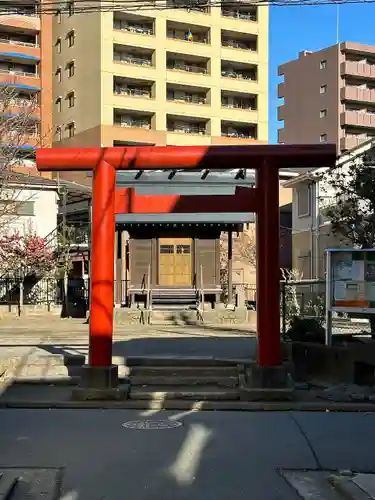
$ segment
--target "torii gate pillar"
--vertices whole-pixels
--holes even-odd
[[[89,363],[84,367],[83,378],[84,391],[79,395],[85,399],[105,399],[124,398],[124,392],[118,388],[118,367],[112,365],[114,282],[115,206],[116,170],[129,169],[133,170],[214,168],[223,170],[234,164],[257,169],[255,194],[257,218],[257,327],[258,340],[257,364],[253,366],[251,378],[256,387],[278,387],[285,382],[285,371],[281,365],[280,344],[279,283],[279,190],[278,169],[282,166],[333,166],[336,158],[336,149],[334,145],[306,146],[267,146],[255,145],[248,146],[182,147],[76,148],[38,149],[37,154],[37,166],[40,171],[85,171],[93,170],[93,187],[90,320],[89,331]]]

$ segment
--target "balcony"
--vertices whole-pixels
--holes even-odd
[[[221,126],[221,136],[236,139],[257,140],[257,125],[255,124],[243,123],[227,121],[222,121]]]
[[[182,9],[190,13],[190,12],[194,14],[198,13],[209,14],[210,12],[210,7],[207,6],[207,1],[205,0],[201,2],[198,0],[191,1],[189,0],[167,0],[167,9]]]
[[[172,102],[178,104],[183,104],[204,105],[209,103],[208,97],[209,89],[203,89],[195,87],[179,85],[167,84],[166,98],[168,102]]]
[[[133,15],[129,13],[114,12],[113,21],[113,29],[122,31],[128,33],[139,35],[146,35],[150,36],[155,34],[154,29],[154,20],[148,17],[140,16]]]
[[[245,7],[233,9],[222,7],[221,10],[221,16],[241,20],[248,21],[257,22],[257,7]]]
[[[114,110],[114,125],[117,126],[127,128],[132,128],[148,130],[152,130],[153,117],[153,113],[140,112],[133,110],[123,110],[116,108]]]
[[[206,74],[208,73],[208,69],[202,64],[197,64],[186,62],[187,61],[175,60],[169,59],[167,62],[167,68],[168,70],[172,70],[183,71],[191,73]]]
[[[340,69],[341,71],[341,75],[347,75],[357,77],[355,78],[374,79],[375,77],[375,65],[370,65],[370,64],[352,61],[348,61],[341,63]]]
[[[349,134],[345,137],[340,139],[340,149],[343,150],[350,150],[362,144],[368,140],[372,138],[372,137],[365,134],[359,135],[349,135]]]
[[[342,101],[351,101],[367,103],[371,103],[375,102],[375,89],[366,89],[348,86],[341,89],[340,97]]]
[[[26,65],[8,64],[4,62],[0,62],[0,74],[4,74],[20,76],[25,77],[36,78],[40,78],[36,71],[36,66]]]
[[[121,74],[119,68],[115,67],[114,72],[121,75],[118,76],[141,78],[147,77],[147,68],[154,70],[154,50],[115,44],[113,52],[113,60],[116,66],[127,65],[124,69],[124,75]]]
[[[207,76],[209,73],[209,59],[196,56],[184,55],[168,52],[166,64],[167,70],[167,78],[168,82],[184,85],[190,85],[194,86],[196,85],[207,86]]]
[[[150,80],[122,77],[116,75],[113,79],[113,98],[112,103],[115,108],[125,108],[137,111],[144,111],[145,109],[151,112],[155,112],[157,107],[154,97],[155,97],[155,82]]]
[[[201,118],[191,117],[186,117],[182,118],[177,116],[167,115],[167,129],[168,133],[176,133],[192,135],[196,135],[203,136],[208,135],[207,124],[208,126],[208,121]]]
[[[0,16],[6,16],[4,15],[15,16],[25,16],[30,17],[39,16],[36,3],[34,6],[30,5],[31,4],[25,5],[15,5],[14,7],[10,7],[9,4],[2,7],[0,7]]]
[[[24,5],[20,5],[9,8],[10,2],[7,2],[8,6],[0,7],[0,27],[6,27],[7,31],[13,29],[18,32],[22,31],[22,33],[35,33],[40,31],[40,18],[36,6]]]
[[[153,88],[154,82],[114,77],[113,87],[113,91],[115,95],[122,96],[138,98],[142,98],[151,99],[153,96]]]
[[[21,41],[16,39],[3,38],[0,33],[0,58],[2,61],[17,62],[21,63],[27,61],[32,61],[39,62],[40,58],[40,50],[39,46],[35,43]]]
[[[284,82],[280,83],[279,83],[277,87],[278,97],[278,98],[283,99],[285,96],[285,86]]]
[[[341,126],[350,126],[370,128],[375,127],[375,114],[371,113],[349,110],[344,112],[340,116],[340,120]]]
[[[231,92],[222,91],[221,96],[221,106],[225,108],[252,111],[257,111],[257,95],[242,94]]]
[[[221,41],[222,47],[227,47],[227,48],[243,50],[250,51],[254,52],[257,51],[257,36],[252,34],[235,32],[227,31],[222,29],[221,37]]]
[[[186,24],[173,21],[167,21],[167,38],[171,40],[181,41],[189,43],[210,44],[210,29],[206,27],[200,26],[195,25],[194,28],[191,28],[190,24]]]
[[[221,76],[225,78],[230,78],[235,79],[257,81],[257,66],[248,64],[244,64],[227,61],[222,61],[221,66]]]

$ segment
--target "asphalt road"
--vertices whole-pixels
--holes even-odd
[[[41,468],[62,468],[62,488],[65,498],[75,500],[294,500],[301,499],[280,474],[280,469],[346,469],[369,471],[375,469],[372,437],[375,430],[375,414],[198,412],[179,414],[175,412],[152,413],[125,410],[0,410],[0,467]],[[122,426],[124,422],[139,420],[161,420],[182,422],[181,426],[168,429],[129,429]]]

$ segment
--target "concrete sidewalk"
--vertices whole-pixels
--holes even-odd
[[[368,473],[375,469],[375,458],[371,436],[375,430],[375,414],[297,413],[167,412],[142,412],[127,410],[0,410],[0,425],[5,431],[0,434],[0,472],[19,475],[34,494],[26,497],[35,500],[53,500],[52,489],[60,487],[60,499],[71,500],[265,500],[344,500],[341,492],[323,483],[321,474],[331,475],[332,471],[351,470]],[[39,492],[44,479],[44,497]],[[13,496],[14,500],[24,500],[26,496],[21,497]],[[318,471],[321,475],[311,476],[313,471]],[[366,481],[372,484],[372,477]]]

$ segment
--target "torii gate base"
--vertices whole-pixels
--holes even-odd
[[[257,175],[254,200],[254,211],[257,215],[257,328],[258,338],[257,363],[252,365],[248,379],[251,389],[244,393],[248,399],[265,398],[264,388],[271,389],[270,394],[274,394],[274,389],[284,388],[288,378],[281,360],[279,298],[279,191],[278,168],[289,167],[332,167],[336,159],[335,145],[320,145],[294,146],[281,145],[275,146],[262,145],[240,146],[188,147],[73,148],[39,149],[37,153],[37,166],[40,171],[93,171],[92,239],[91,244],[91,292],[89,338],[89,363],[84,367],[81,390],[77,395],[82,399],[118,399],[126,396],[126,391],[119,387],[117,366],[112,365],[114,281],[115,207],[116,170],[193,169],[227,169],[234,165],[256,169]]]

